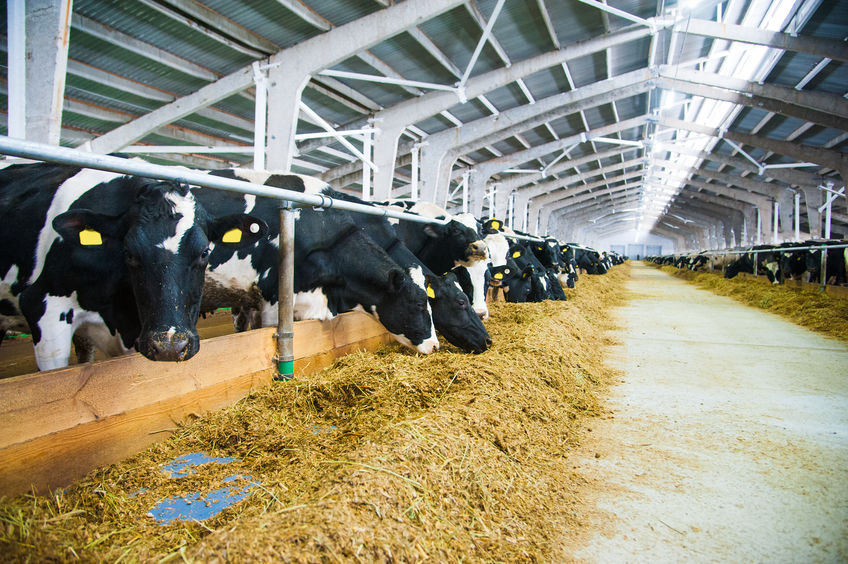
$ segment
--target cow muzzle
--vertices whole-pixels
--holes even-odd
[[[480,259],[488,259],[488,247],[485,242],[480,240],[471,243],[467,246],[466,250],[466,254],[467,260]]]
[[[170,331],[150,333],[144,343],[140,343],[139,352],[150,360],[174,362],[188,360],[196,354],[198,348],[196,345],[197,339],[187,332]]]

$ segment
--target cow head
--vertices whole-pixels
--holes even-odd
[[[478,260],[487,259],[487,247],[476,232],[458,221],[452,220],[445,225],[437,224],[426,224],[423,232],[432,239],[439,242],[441,252],[457,264]]]
[[[185,185],[140,179],[135,204],[120,219],[82,209],[75,209],[56,216],[53,225],[64,240],[79,246],[81,250],[111,254],[110,261],[117,271],[124,271],[135,299],[139,325],[136,349],[150,360],[177,361],[190,359],[200,349],[196,327],[206,267],[211,245],[243,246],[254,243],[267,233],[265,222],[251,216],[239,214],[217,219],[209,218]],[[116,300],[125,300],[128,296],[115,296]]]
[[[424,354],[429,354],[439,348],[424,282],[424,276],[419,270],[408,275],[401,269],[396,267],[390,270],[386,279],[385,287],[380,289],[378,300],[372,311],[381,323],[399,342]],[[416,281],[413,277],[419,278],[420,273],[420,279]]]
[[[441,276],[427,275],[426,279],[428,295],[432,309],[434,322],[439,332],[452,344],[467,352],[480,353],[485,351],[492,342],[490,337],[479,317],[473,310],[468,298],[462,289],[454,273],[450,272]]]

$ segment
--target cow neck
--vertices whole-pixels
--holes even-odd
[[[316,252],[326,252],[331,250],[350,237],[359,231],[359,227],[354,224],[343,230],[331,241],[325,245],[317,246],[315,248],[311,248],[306,254],[307,257]]]
[[[395,237],[388,246],[384,249],[386,253],[387,254],[391,256],[392,251],[400,244],[403,242],[399,239],[400,238]]]

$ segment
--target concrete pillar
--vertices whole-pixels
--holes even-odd
[[[26,138],[31,141],[59,145],[70,26],[72,0],[26,0]]]
[[[379,128],[379,132],[375,135],[373,147],[373,161],[377,168],[373,178],[373,192],[375,200],[380,201],[390,199],[397,153],[398,140],[406,126],[402,124],[394,124],[378,123],[374,125]]]
[[[515,225],[509,226],[514,229],[526,232],[527,228],[526,216],[527,217],[529,199],[518,192],[515,197],[514,202],[514,209]]]
[[[815,239],[822,237],[822,214],[817,210],[824,202],[823,192],[816,187],[804,187],[802,190],[804,197],[808,220],[810,236]]]
[[[469,195],[469,211],[476,217],[481,218],[484,201],[484,196],[486,192],[489,177],[472,170],[468,187]]]
[[[787,189],[782,192],[778,197],[779,213],[779,242],[790,241],[794,239],[794,192]]]
[[[269,170],[281,170],[290,171],[292,160],[297,155],[295,139],[301,94],[310,77],[308,72],[295,64],[290,66],[277,66],[269,68],[267,145],[266,162]]]

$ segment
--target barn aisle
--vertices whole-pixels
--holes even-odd
[[[634,297],[620,311],[621,327],[617,339],[624,344],[613,349],[609,361],[625,374],[611,391],[608,406],[614,416],[595,422],[575,462],[575,472],[586,480],[586,506],[581,519],[586,524],[568,550],[580,562],[848,562],[848,404],[848,347],[780,319],[690,285],[636,262],[628,286]]]

